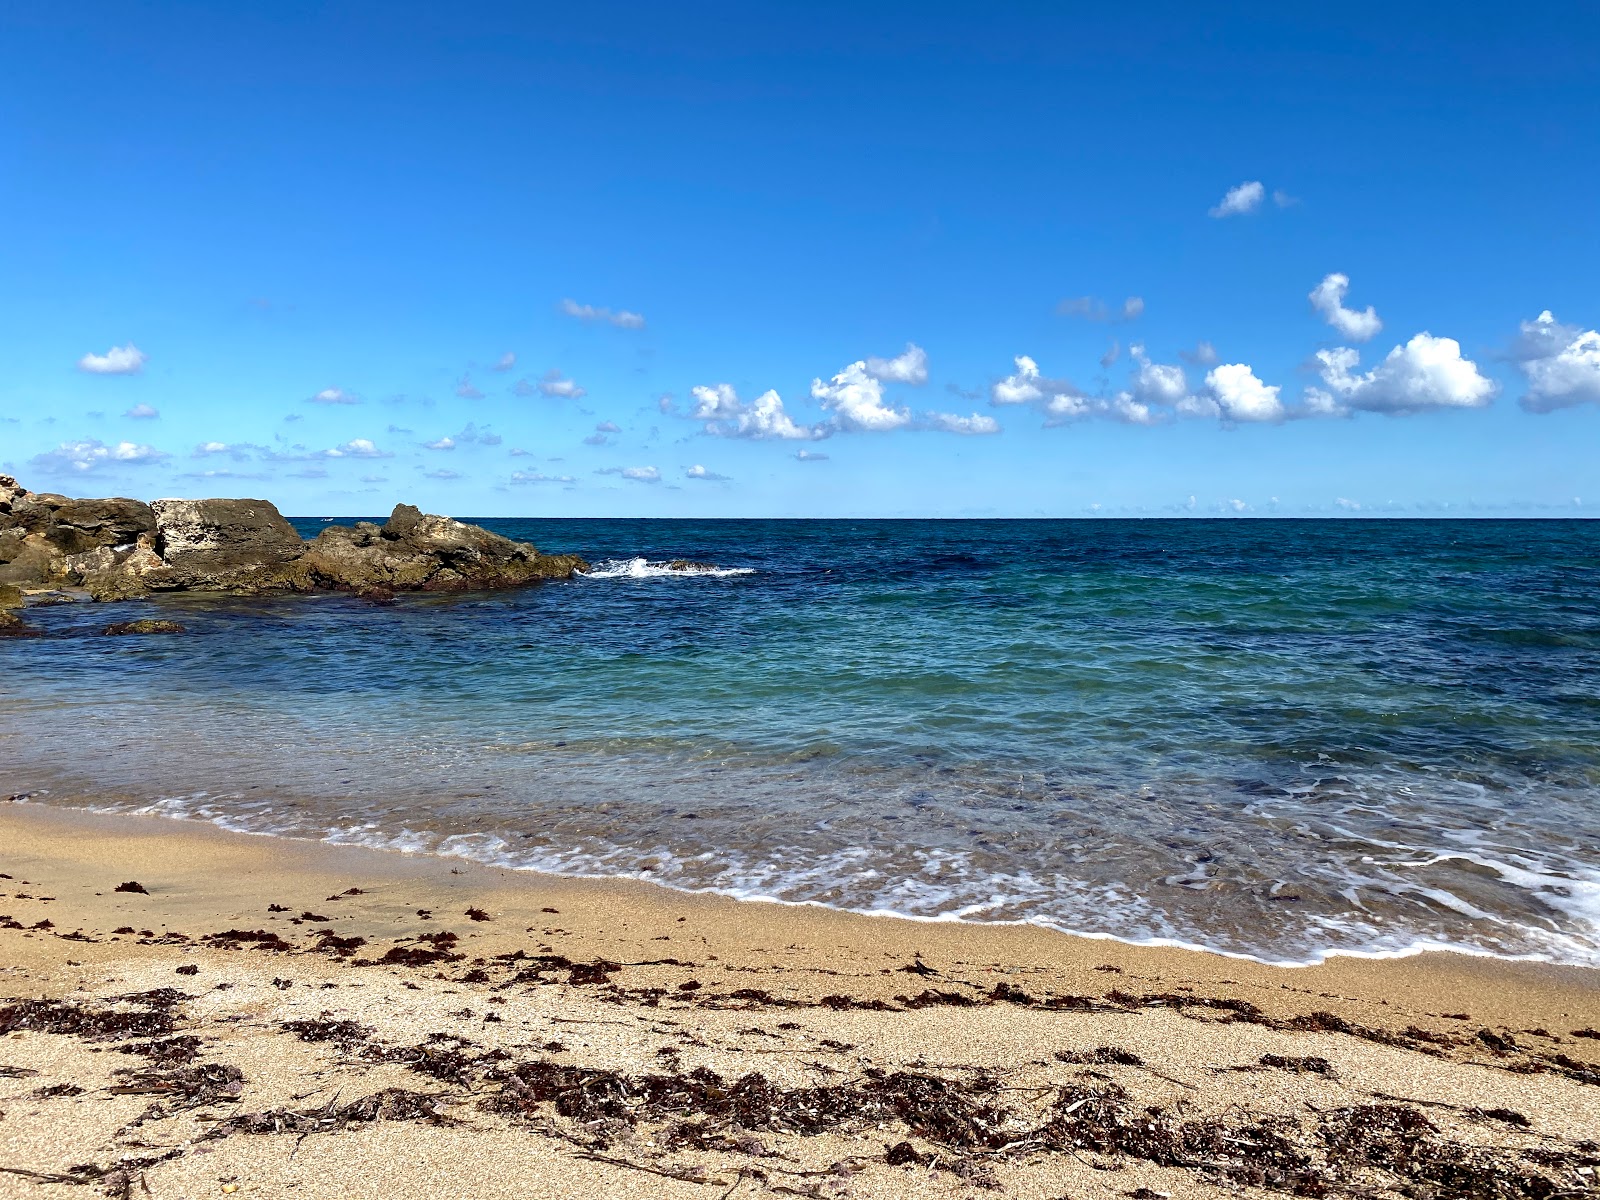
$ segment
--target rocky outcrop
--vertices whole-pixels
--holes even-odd
[[[566,578],[588,565],[574,555],[540,555],[534,547],[446,517],[424,514],[413,506],[399,504],[383,526],[363,521],[352,527],[331,526],[320,533],[301,560],[317,586],[368,594],[404,591],[456,591],[519,586],[539,579]]]
[[[165,591],[204,591],[254,595],[336,589],[377,597],[403,591],[461,591],[514,587],[544,579],[567,578],[588,565],[575,555],[541,555],[534,547],[446,517],[424,514],[411,505],[399,505],[384,525],[329,526],[307,544],[269,501],[252,499],[158,500],[148,505],[129,499],[74,500],[51,493],[30,493],[9,476],[0,475],[0,589],[11,584],[25,591],[70,585],[83,587],[98,601],[129,599]]]

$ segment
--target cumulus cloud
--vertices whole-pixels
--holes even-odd
[[[1274,422],[1283,420],[1287,413],[1280,397],[1280,386],[1266,384],[1257,377],[1249,365],[1238,363],[1217,365],[1206,376],[1206,395],[1191,405],[1186,415],[1216,415],[1231,422]]]
[[[747,438],[761,440],[814,440],[828,436],[828,428],[821,425],[804,425],[797,422],[787,413],[780,395],[771,388],[749,403],[742,401],[730,384],[722,383],[709,386],[696,386],[691,389],[691,418],[705,423],[705,431],[716,436]]]
[[[871,374],[865,359],[848,365],[826,382],[819,378],[812,380],[811,396],[819,402],[823,409],[830,412],[839,427],[846,430],[865,432],[885,432],[908,426],[912,419],[909,409],[889,405],[884,402],[883,380]]]
[[[1306,407],[1312,414],[1336,416],[1358,411],[1392,414],[1411,414],[1440,409],[1484,407],[1491,402],[1498,387],[1480,372],[1475,363],[1462,357],[1459,342],[1447,337],[1435,337],[1425,331],[1413,336],[1404,346],[1396,346],[1374,370],[1358,374],[1359,352],[1347,347],[1319,351],[1316,355],[1325,389],[1309,388],[1306,395]]]
[[[1214,218],[1224,218],[1232,216],[1249,214],[1257,210],[1265,196],[1265,186],[1259,181],[1245,181],[1228,190],[1221,201],[1209,210],[1209,215]]]
[[[517,360],[517,355],[513,352],[509,351],[504,354],[493,364],[491,369],[497,372],[504,372],[509,371],[514,368]]]
[[[147,355],[130,342],[123,346],[113,346],[103,355],[87,353],[80,358],[77,364],[78,369],[87,373],[107,375],[127,375],[140,373],[148,359]]]
[[[518,485],[549,483],[571,484],[575,482],[574,477],[563,475],[551,475],[540,472],[515,471],[510,475],[510,483]]]
[[[1546,310],[1533,320],[1521,322],[1519,339],[1513,350],[1513,359],[1528,381],[1520,404],[1527,412],[1544,413],[1586,402],[1600,403],[1600,330],[1585,330],[1558,322],[1551,311]]]
[[[159,410],[147,403],[140,403],[123,412],[123,417],[134,419],[157,419],[160,415]]]
[[[462,474],[453,470],[443,469],[430,471],[425,473],[424,477],[429,479],[449,481],[463,478]]]
[[[440,451],[450,451],[456,449],[456,443],[454,439],[448,436],[444,436],[434,441],[424,443],[424,448],[429,450]]]
[[[167,459],[169,455],[148,445],[124,441],[109,446],[95,438],[61,443],[56,449],[34,456],[30,461],[31,466],[50,473],[86,473],[106,466],[129,465],[148,465]]]
[[[585,389],[572,380],[564,377],[559,370],[553,369],[546,373],[537,386],[538,393],[547,397],[578,399],[587,394]],[[519,384],[518,395],[532,394],[522,391]]]
[[[502,442],[502,437],[488,429],[479,429],[475,423],[470,422],[456,434],[443,436],[435,440],[423,443],[425,449],[437,451],[450,451],[461,445],[478,444],[488,446],[499,446]],[[390,425],[389,432],[410,432]]]
[[[1369,305],[1363,312],[1345,307],[1343,302],[1350,285],[1349,277],[1341,273],[1329,273],[1309,294],[1310,303],[1341,336],[1357,342],[1368,341],[1382,329],[1382,323],[1374,308]]]
[[[1045,415],[1047,425],[1097,418],[1137,425],[1157,425],[1178,416],[1209,417],[1231,422],[1282,420],[1287,414],[1279,398],[1279,387],[1263,384],[1246,364],[1231,364],[1212,369],[1200,390],[1192,391],[1182,366],[1153,362],[1143,346],[1135,343],[1128,352],[1135,365],[1126,387],[1110,394],[1089,395],[1068,382],[1045,377],[1031,356],[1017,356],[1013,374],[995,383],[990,391],[992,405],[1030,405]]]
[[[391,453],[381,450],[370,439],[357,438],[320,452],[322,457],[331,458],[354,458],[373,459],[394,457]]]
[[[794,455],[795,459],[802,462],[807,462],[828,461],[829,457],[828,454],[811,451],[803,448],[796,451]]]
[[[886,382],[897,382],[915,385],[926,384],[928,377],[928,356],[922,348],[913,343],[907,343],[905,351],[894,358],[868,357],[864,364],[865,373],[875,379]]]
[[[635,467],[612,467],[597,469],[595,473],[605,475],[618,475],[625,479],[647,483],[656,483],[661,481],[661,475],[659,469],[653,466],[637,466]]]
[[[457,383],[455,389],[455,395],[460,398],[475,400],[484,398],[484,393],[473,384],[470,377],[470,373],[465,373]]]
[[[729,481],[728,476],[712,472],[702,465],[696,464],[685,469],[685,477],[692,480],[711,481]]]
[[[353,405],[361,402],[359,397],[336,387],[331,387],[320,391],[309,398],[310,403],[322,405]]]
[[[596,432],[604,434],[616,434],[621,432],[620,427],[610,420],[599,422],[595,427]]]
[[[635,312],[607,308],[578,303],[569,298],[561,300],[559,310],[566,315],[587,322],[604,322],[623,329],[639,329],[644,327],[646,322],[643,316]]]
[[[1190,364],[1200,366],[1210,366],[1216,364],[1220,359],[1211,342],[1202,340],[1197,345],[1194,350],[1179,350],[1179,357]]]

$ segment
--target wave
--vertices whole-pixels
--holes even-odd
[[[652,562],[643,557],[606,560],[594,565],[587,572],[580,572],[581,577],[591,579],[724,578],[757,574],[755,569],[746,567],[722,567],[707,563],[676,560]]]

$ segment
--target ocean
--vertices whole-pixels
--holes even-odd
[[[486,527],[594,562],[590,576],[509,593],[402,597],[390,607],[343,597],[212,599],[178,596],[113,608],[81,603],[29,612],[49,638],[0,640],[0,788],[27,801],[168,814],[256,832],[467,858],[540,871],[649,880],[669,887],[928,919],[1035,923],[1066,931],[1304,964],[1335,954],[1401,954],[1429,947],[1600,966],[1600,522],[1453,520],[690,521],[485,519]],[[103,624],[152,614],[183,621],[188,636],[98,638]],[[663,569],[681,557],[721,568],[687,575]]]

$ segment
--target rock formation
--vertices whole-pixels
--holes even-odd
[[[532,545],[400,504],[384,525],[361,521],[354,526],[330,526],[306,543],[270,502],[250,499],[158,500],[148,505],[124,498],[75,500],[51,493],[30,493],[9,476],[0,475],[0,612],[23,592],[67,585],[83,587],[97,600],[129,599],[168,591],[203,591],[250,595],[337,590],[381,597],[398,591],[465,591],[520,586],[537,580],[568,578],[588,565],[577,555],[541,555]]]

